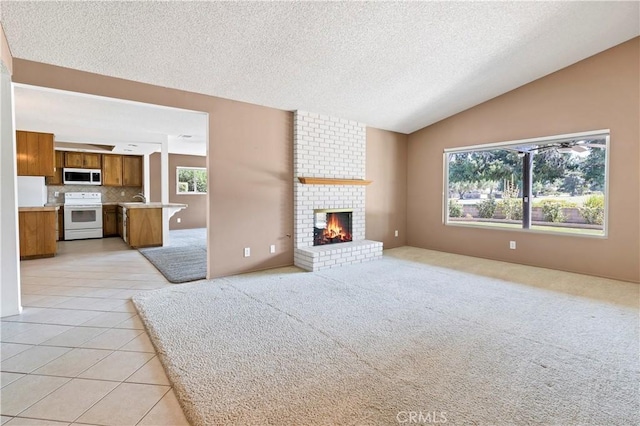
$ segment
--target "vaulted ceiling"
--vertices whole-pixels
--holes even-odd
[[[374,127],[409,133],[567,66],[634,37],[640,34],[640,3],[634,2],[183,2],[1,2],[1,21],[14,57],[289,110],[299,109],[356,120]]]

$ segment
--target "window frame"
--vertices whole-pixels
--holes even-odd
[[[176,166],[176,195],[206,195],[208,192],[208,171],[206,167],[184,166]],[[207,175],[207,181],[205,182],[207,187],[207,191],[203,192],[193,191],[179,192],[179,184],[181,183],[179,178],[180,170],[204,170]],[[197,184],[195,187],[197,188]]]
[[[557,235],[572,237],[607,239],[609,224],[609,186],[610,140],[610,128],[598,130],[557,135],[499,142],[447,148],[443,149],[443,182],[442,205],[442,223],[446,226],[477,229]],[[484,225],[480,222],[470,223],[449,220],[449,155],[451,154],[474,151],[487,151],[516,146],[569,142],[577,139],[596,138],[605,139],[605,167],[604,174],[605,178],[604,191],[604,218],[603,231],[601,235],[533,229],[524,227],[516,228],[506,227],[497,229],[496,227]]]

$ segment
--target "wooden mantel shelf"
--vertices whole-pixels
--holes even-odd
[[[368,185],[372,182],[371,180],[357,179],[351,179],[329,178],[301,177],[298,177],[299,181],[303,184],[312,184],[335,185]]]

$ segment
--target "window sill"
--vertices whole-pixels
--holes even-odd
[[[531,229],[525,229],[521,227],[521,224],[516,223],[508,224],[489,222],[473,222],[451,221],[447,220],[444,224],[446,226],[490,230],[530,233],[536,234],[578,237],[604,239],[608,238],[606,230],[601,233],[588,233],[577,231],[578,228],[582,230],[585,228],[556,227],[562,230],[544,229],[536,229],[536,227],[544,226],[544,225],[533,224]],[[545,226],[547,228],[554,228],[551,226]]]

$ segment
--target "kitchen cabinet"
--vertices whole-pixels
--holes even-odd
[[[23,131],[16,131],[17,176],[54,176],[55,167],[53,134]]]
[[[43,210],[40,208],[24,208],[19,210],[19,224],[20,260],[55,256],[57,247],[56,240],[56,229],[58,214],[54,208]]]
[[[101,169],[101,154],[76,152],[68,152],[55,150],[54,157],[55,166],[53,176],[46,178],[46,185],[63,185],[63,168],[76,168]]]
[[[163,235],[162,232],[162,208],[126,208],[126,231],[127,236],[126,240],[129,245],[134,248],[158,246],[162,246]]]
[[[107,205],[103,207],[103,237],[110,237],[118,235],[117,206],[113,205]]]
[[[108,155],[106,154],[102,156],[102,182],[103,186],[123,186],[122,179],[122,170],[123,163],[121,155]]]
[[[123,156],[123,186],[129,186],[142,187],[142,157],[138,156]]]
[[[96,169],[100,169],[101,167],[101,154],[91,153],[84,153],[83,158],[83,162],[84,168]]]
[[[58,211],[58,216],[57,221],[58,219],[57,234],[57,240],[60,241],[64,241],[64,208],[65,207],[61,206]]]
[[[134,156],[112,155],[102,155],[102,184],[105,186],[124,186],[141,187],[143,170],[142,160],[142,156]]]
[[[117,212],[116,224],[117,228],[117,232],[118,236],[122,238],[124,237],[123,226],[124,225],[123,218],[123,209],[121,206],[117,206],[116,212]]]
[[[80,152],[64,152],[64,167],[75,168],[83,168],[83,154]]]
[[[94,153],[74,152],[64,152],[64,167],[73,168],[101,169],[101,154]]]
[[[55,166],[54,171],[54,175],[46,178],[46,185],[63,185],[63,174],[62,172],[64,167],[64,152],[60,151],[55,151],[54,156],[54,160]]]

